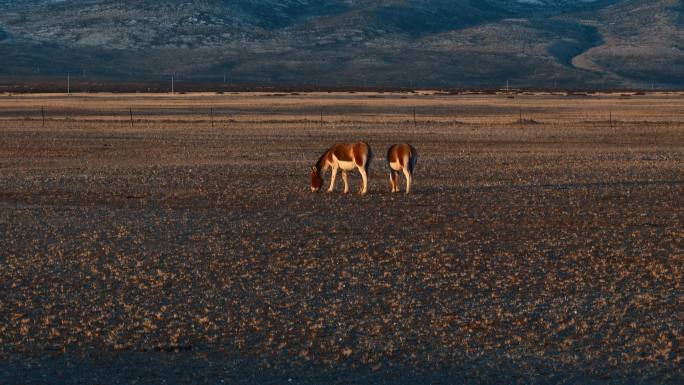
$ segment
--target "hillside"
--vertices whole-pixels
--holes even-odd
[[[684,8],[679,0],[613,0],[601,1],[537,0],[502,1],[434,0],[259,0],[247,2],[234,0],[170,1],[162,3],[150,0],[107,2],[102,0],[0,1],[0,77],[6,79],[51,78],[71,73],[84,79],[100,79],[145,81],[165,79],[172,74],[182,80],[272,85],[397,86],[498,87],[509,81],[513,86],[560,87],[641,87],[653,84],[663,87],[684,86],[682,19]]]

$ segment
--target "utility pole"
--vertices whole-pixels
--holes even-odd
[[[67,78],[67,95],[70,95],[70,74],[68,71]]]
[[[133,107],[129,107],[130,119],[130,123],[132,129],[134,125],[133,117],[132,108]]]
[[[213,106],[210,110],[210,114],[211,126],[213,129],[214,125],[214,111]]]
[[[174,94],[174,75],[171,75],[171,93]]]
[[[416,109],[414,107],[413,109],[413,117],[414,129],[418,128],[417,127],[416,113]]]
[[[42,123],[42,127],[45,127],[45,111],[44,106],[41,106]]]

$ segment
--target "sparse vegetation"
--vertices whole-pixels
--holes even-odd
[[[684,379],[684,327],[681,319],[684,275],[684,122],[680,119],[684,101],[679,94],[611,95],[571,98],[561,95],[443,95],[422,91],[415,94],[386,93],[371,100],[368,93],[305,93],[278,96],[259,94],[116,95],[102,94],[0,96],[0,376],[3,383],[51,383],[65,377],[79,383],[159,382],[176,383],[347,383],[488,382],[563,383],[681,383]],[[328,145],[339,140],[366,140],[375,150],[368,197],[309,193],[307,169]],[[382,154],[391,142],[411,142],[420,154],[411,196],[391,195]],[[530,124],[518,130],[520,114]],[[41,106],[48,117],[42,127]],[[351,177],[353,190],[360,179]]]

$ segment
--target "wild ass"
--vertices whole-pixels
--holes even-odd
[[[387,155],[387,159],[390,170],[390,185],[392,193],[401,191],[398,185],[399,171],[402,171],[406,180],[406,194],[410,193],[411,184],[412,182],[413,172],[417,159],[417,152],[413,146],[403,143],[405,144],[393,144],[388,150]]]
[[[356,143],[339,143],[332,146],[320,157],[315,166],[311,168],[311,192],[317,192],[323,184],[322,174],[326,172],[328,168],[332,168],[332,172],[330,184],[327,192],[332,192],[335,184],[336,176],[338,169],[342,171],[342,178],[344,182],[344,193],[349,193],[348,172],[357,169],[361,175],[363,183],[360,192],[361,196],[367,194],[368,190],[368,170],[370,162],[372,158],[372,152],[370,147],[367,143],[361,142]]]

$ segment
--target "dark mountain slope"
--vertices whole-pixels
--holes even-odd
[[[684,85],[684,26],[682,15],[683,8],[681,1],[674,0],[656,1],[647,1],[628,0],[605,8],[594,14],[581,14],[585,22],[594,25],[604,37],[604,44],[592,49],[575,59],[575,64],[579,67],[607,75],[614,79],[627,79],[644,84],[655,84],[659,86]]]
[[[330,85],[433,86],[500,86],[508,80],[518,86],[610,87],[641,86],[654,81],[665,87],[682,87],[682,2],[671,0],[609,0],[605,1],[537,0],[514,1],[494,0],[255,0],[201,0],[196,2],[137,0],[110,2],[101,0],[21,1],[0,1],[0,50],[1,58],[0,76],[44,76],[71,72],[112,79],[160,80],[173,73],[187,80],[216,81],[226,75],[230,82],[284,85],[326,84]]]

